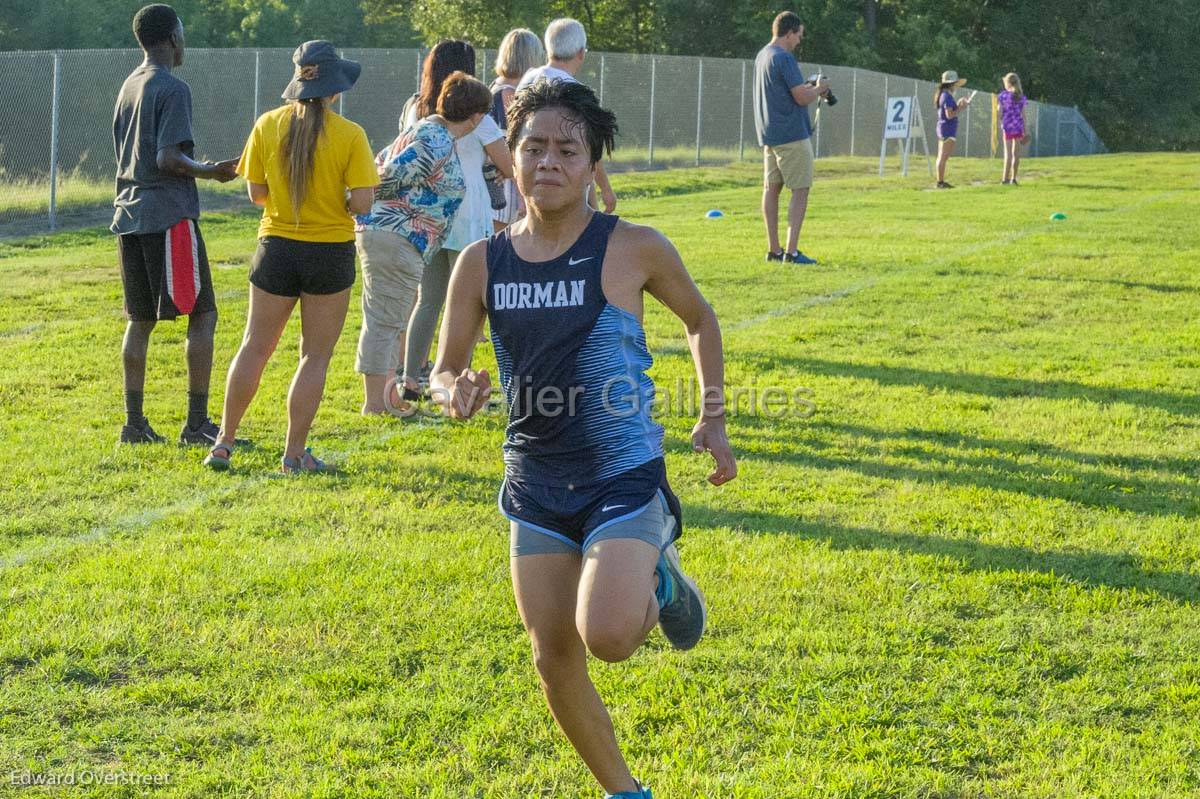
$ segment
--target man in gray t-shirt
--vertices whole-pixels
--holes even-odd
[[[791,12],[782,12],[773,21],[773,38],[757,55],[754,68],[754,115],[757,134],[764,153],[764,183],[762,208],[769,246],[766,260],[803,264],[817,263],[798,250],[799,238],[813,177],[814,154],[811,143],[812,129],[807,107],[829,92],[828,82],[822,81],[819,85],[805,81],[793,52],[803,38],[804,28],[798,16]],[[788,237],[786,250],[780,249],[778,229],[778,208],[779,198],[785,186],[793,191],[788,210]]]
[[[170,72],[183,62],[184,34],[182,22],[170,6],[155,4],[140,9],[133,19],[133,30],[146,58],[123,83],[114,112],[113,131],[117,170],[112,231],[117,234],[127,323],[122,349],[124,372],[126,420],[119,439],[124,443],[146,443],[162,441],[143,414],[144,373],[150,334],[158,320],[188,315],[187,354],[189,385],[188,418],[179,437],[182,444],[215,444],[218,427],[208,418],[207,405],[217,313],[210,271],[198,224],[199,208],[196,178],[230,181],[236,176],[236,160],[217,163],[194,161],[190,87]]]
[[[113,132],[117,163],[115,210],[111,228],[118,235],[162,232],[183,219],[199,219],[199,202],[196,180],[193,176],[159,169],[158,152],[175,147],[187,158],[193,158],[194,148],[191,119],[192,105],[189,86],[163,66],[145,61],[131,73],[122,86],[114,110]]]

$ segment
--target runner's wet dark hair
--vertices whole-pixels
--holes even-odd
[[[611,155],[618,129],[615,113],[601,107],[593,91],[581,83],[561,80],[540,80],[515,94],[507,113],[507,142],[510,150],[515,150],[524,125],[536,112],[549,108],[561,108],[568,119],[568,124],[582,127],[584,141],[589,149],[590,161],[594,165],[606,154]]]

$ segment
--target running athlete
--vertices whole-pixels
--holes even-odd
[[[586,654],[614,663],[630,658],[657,623],[674,648],[689,649],[698,643],[707,621],[704,599],[694,581],[682,572],[675,542],[680,533],[680,507],[665,478],[661,428],[650,416],[655,387],[645,373],[651,362],[642,326],[643,292],[648,292],[682,319],[704,393],[703,411],[691,434],[695,452],[709,451],[717,463],[708,480],[716,486],[735,478],[736,466],[725,431],[721,337],[716,316],[691,279],[672,244],[658,232],[593,210],[584,201],[603,151],[611,151],[616,130],[615,115],[599,106],[591,90],[577,83],[548,80],[516,94],[508,114],[508,144],[513,151],[517,185],[529,214],[491,239],[467,246],[454,269],[432,382],[435,395],[452,418],[467,419],[485,405],[492,386],[487,371],[470,369],[473,346],[486,313],[509,412],[504,450],[506,478],[500,492],[500,509],[510,521],[511,569],[517,606],[532,642],[533,657],[553,716],[609,798],[650,799],[650,790],[633,778],[618,746],[610,718],[588,675]]]

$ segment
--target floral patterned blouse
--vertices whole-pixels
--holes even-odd
[[[1006,90],[998,93],[998,101],[1001,117],[1001,124],[1004,132],[1011,135],[1025,134],[1025,123],[1022,112],[1028,102],[1023,94],[1019,94]]]
[[[376,164],[381,181],[370,212],[357,218],[357,231],[369,228],[394,232],[408,239],[427,261],[438,251],[463,200],[466,186],[455,147],[455,140],[445,126],[424,118],[400,134],[391,145],[376,155]]]

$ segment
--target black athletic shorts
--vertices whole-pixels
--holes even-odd
[[[301,293],[320,295],[334,294],[350,288],[355,280],[355,245],[353,241],[330,243],[303,241],[275,236],[261,238],[251,264],[250,283],[266,292],[278,296],[299,297]]]
[[[127,234],[118,236],[118,250],[124,294],[125,312],[128,319],[135,321],[171,320],[181,315],[198,314],[216,311],[215,297],[204,242],[195,220],[184,219],[166,231],[146,234]]]

